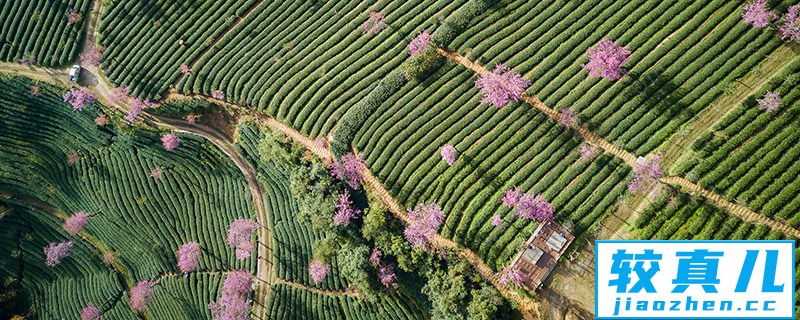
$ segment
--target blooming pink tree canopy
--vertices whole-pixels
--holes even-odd
[[[346,182],[352,189],[358,189],[359,185],[363,178],[362,175],[362,167],[365,163],[361,155],[356,155],[350,152],[334,162],[331,166],[331,171],[333,176],[338,179]]]
[[[380,263],[382,254],[381,250],[377,248],[373,248],[371,252],[371,254],[369,260],[372,266],[376,266]]]
[[[777,92],[767,91],[765,95],[760,99],[756,99],[760,110],[770,111],[770,112],[778,110],[780,105],[781,97]]]
[[[163,135],[161,139],[163,145],[166,150],[169,151],[173,150],[179,147],[181,142],[181,139],[174,134],[173,133],[170,133]]]
[[[501,285],[506,286],[512,285],[519,286],[522,284],[522,274],[517,270],[509,266],[505,268],[499,275],[498,281]]]
[[[587,160],[589,160],[594,157],[594,156],[596,152],[596,148],[593,146],[588,144],[581,147],[580,152],[582,159]]]
[[[88,302],[87,306],[81,309],[81,320],[99,320],[102,314],[102,312],[90,302]]]
[[[394,270],[394,266],[391,264],[387,265],[381,266],[378,269],[378,277],[382,285],[387,288],[392,289],[397,286],[397,277]]]
[[[214,320],[243,320],[250,319],[249,314],[251,307],[247,299],[248,296],[252,290],[253,281],[252,276],[249,272],[242,270],[236,270],[229,273],[222,285],[221,290],[221,297],[215,302],[210,303],[208,307],[211,311]]]
[[[51,242],[48,246],[44,248],[44,252],[46,256],[45,264],[50,267],[53,267],[60,263],[63,259],[70,256],[73,248],[74,243],[71,241],[66,241],[61,243]]]
[[[30,94],[34,96],[39,96],[41,91],[41,87],[38,85],[31,85],[30,88]]]
[[[74,110],[82,111],[82,109],[91,105],[96,101],[96,94],[92,91],[85,87],[78,89],[72,89],[64,94],[64,101],[72,106]]]
[[[560,111],[560,115],[559,122],[563,125],[569,127],[577,124],[578,122],[578,118],[576,114],[571,110],[568,108],[564,108]]]
[[[494,215],[492,219],[492,223],[491,224],[496,227],[502,225],[502,219],[501,215],[497,214],[499,215]]]
[[[521,217],[539,221],[541,222],[552,219],[554,210],[551,204],[540,194],[529,193],[525,194],[520,191],[517,187],[505,191],[505,195],[502,201],[504,206],[509,207],[514,207],[517,215]]]
[[[649,158],[645,158],[641,157],[638,159],[634,168],[633,178],[627,188],[633,193],[641,193],[646,191],[657,185],[662,174],[660,160],[661,162],[661,154],[656,154]]]
[[[64,221],[63,227],[70,235],[75,235],[81,232],[84,228],[87,223],[89,218],[89,214],[84,211],[78,211]]]
[[[163,176],[163,169],[160,167],[155,167],[153,168],[152,168],[149,174],[149,177],[158,180],[162,180]]]
[[[129,95],[129,87],[125,86],[121,86],[123,87],[118,87],[111,89],[108,100],[109,105],[114,105],[122,102],[126,102],[129,98],[128,93]]]
[[[407,46],[409,54],[412,56],[416,56],[417,55],[424,50],[426,46],[430,43],[431,38],[431,34],[424,30],[419,33],[419,35],[411,40]]]
[[[333,218],[335,225],[345,225],[349,224],[352,220],[357,218],[360,215],[361,211],[353,208],[353,204],[350,198],[350,193],[346,190],[338,196],[338,202],[336,205],[336,212]]]
[[[782,40],[800,42],[800,5],[793,5],[788,8],[788,12],[784,14],[782,18],[783,23],[778,27],[779,30],[782,34]]]
[[[67,154],[67,158],[68,162],[69,165],[73,165],[77,163],[80,160],[81,156],[74,152],[70,152],[72,153]]]
[[[131,307],[135,310],[139,312],[143,312],[148,304],[154,299],[152,290],[153,284],[148,281],[139,281],[130,291],[130,301]]]
[[[755,0],[747,4],[744,8],[744,12],[742,16],[745,23],[753,26],[759,28],[763,28],[769,25],[771,21],[778,18],[774,11],[770,10],[767,5],[768,5],[766,0]]]
[[[484,96],[481,101],[481,103],[489,104],[499,108],[506,106],[512,100],[518,103],[520,95],[533,83],[529,80],[524,78],[518,73],[508,68],[502,64],[497,64],[493,72],[482,75],[476,80],[475,85],[483,92]]]
[[[106,48],[103,46],[96,46],[93,42],[89,41],[88,46],[88,50],[80,54],[80,59],[82,63],[96,67],[100,66],[101,58]]]
[[[243,260],[251,256],[254,246],[254,244],[251,239],[254,231],[258,225],[255,221],[249,219],[239,218],[232,222],[228,229],[226,242],[236,250],[236,259]]]
[[[96,117],[94,121],[96,125],[101,126],[109,125],[108,124],[109,122],[107,118],[106,114],[101,114],[97,117]]]
[[[378,33],[382,30],[388,28],[388,24],[383,21],[384,17],[383,13],[377,12],[371,12],[368,19],[362,25],[362,34],[372,35]]]
[[[67,25],[71,25],[76,23],[82,20],[81,14],[78,10],[74,9],[69,9],[66,14],[67,20]]]
[[[187,114],[185,118],[188,123],[191,124],[195,124],[197,121],[199,117],[198,115],[194,114]]]
[[[312,280],[316,284],[318,284],[324,280],[327,276],[330,270],[329,266],[320,260],[314,259],[309,264],[309,274]]]
[[[425,249],[426,247],[435,236],[444,220],[444,214],[441,208],[438,204],[434,203],[427,205],[423,203],[419,203],[415,210],[408,209],[409,222],[404,231],[405,237],[412,247]]]
[[[179,68],[180,73],[182,74],[186,74],[190,72],[192,70],[185,64],[181,64]]]
[[[201,255],[201,248],[197,242],[187,242],[180,247],[177,252],[178,259],[177,266],[179,267],[180,271],[184,273],[192,271],[198,268]]]
[[[211,93],[212,98],[216,99],[221,100],[225,99],[225,94],[223,91],[219,90],[212,90]]]
[[[440,153],[442,158],[448,165],[448,166],[452,166],[454,163],[456,159],[455,158],[455,151],[456,151],[453,145],[446,145],[442,148]]]
[[[604,38],[597,44],[587,50],[586,58],[590,61],[581,67],[589,70],[590,77],[601,77],[610,80],[617,80],[629,73],[621,67],[621,66],[629,61],[631,52],[625,47],[623,47],[612,41]]]

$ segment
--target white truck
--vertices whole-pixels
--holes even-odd
[[[70,81],[73,82],[77,82],[79,78],[80,74],[81,68],[79,65],[73,65],[70,70],[69,77],[70,75]]]

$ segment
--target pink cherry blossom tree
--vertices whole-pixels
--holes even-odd
[[[87,223],[89,218],[89,214],[84,211],[78,211],[64,221],[63,227],[67,233],[72,234],[70,235],[75,235],[79,233],[83,230]]]
[[[114,252],[110,251],[107,251],[103,253],[102,260],[105,264],[109,265],[113,264],[116,258],[116,256]]]
[[[520,95],[533,83],[529,80],[524,78],[518,73],[501,64],[497,64],[493,72],[482,75],[475,82],[477,88],[481,89],[484,95],[480,103],[489,104],[501,109],[511,101],[518,102]]]
[[[580,153],[583,160],[589,160],[593,158],[596,153],[596,149],[593,145],[585,144],[587,145],[582,146],[580,150]]]
[[[373,248],[371,252],[371,254],[369,260],[372,266],[378,266],[381,260],[382,252],[381,250],[377,248]]]
[[[235,248],[235,252],[237,259],[242,260],[249,258],[254,248],[254,244],[251,239],[254,231],[258,225],[255,221],[249,219],[239,218],[231,223],[228,229],[226,242],[232,247]]]
[[[529,193],[525,194],[519,188],[515,187],[505,191],[505,195],[502,200],[503,205],[507,207],[511,207],[515,208],[514,212],[521,217],[539,221],[541,222],[552,219],[554,210],[551,204],[540,194]]]
[[[96,100],[96,94],[92,91],[85,87],[78,89],[72,89],[64,94],[64,101],[72,106],[74,110],[81,111],[86,107],[91,106]]]
[[[456,151],[453,145],[447,144],[449,145],[446,145],[442,148],[440,153],[442,158],[448,165],[448,166],[452,166],[454,164],[455,160],[455,151]]]
[[[329,266],[320,260],[314,259],[309,264],[308,271],[309,269],[309,274],[312,280],[316,284],[318,284],[324,280],[327,276],[330,270]]]
[[[148,304],[153,301],[153,295],[152,288],[154,284],[149,281],[139,281],[130,291],[130,303],[132,308],[138,312],[143,312]]]
[[[242,270],[236,270],[228,274],[221,287],[221,297],[215,302],[210,303],[208,307],[211,311],[214,320],[243,320],[250,319],[249,314],[252,307],[247,298],[252,290],[253,281],[252,276],[249,272]]]
[[[211,93],[212,98],[220,100],[224,100],[225,98],[225,94],[223,91],[219,90],[212,90]]]
[[[634,168],[633,177],[627,188],[634,194],[646,192],[657,185],[662,174],[660,160],[661,162],[661,154],[657,153],[649,158],[639,158]]]
[[[182,74],[186,74],[190,72],[192,70],[185,64],[181,64],[179,68],[180,73]]]
[[[360,215],[361,211],[353,208],[353,204],[350,198],[350,193],[346,190],[338,196],[338,202],[336,205],[336,212],[333,218],[335,225],[345,225],[349,224],[352,220],[357,218]]]
[[[506,286],[512,285],[516,286],[520,286],[522,284],[522,280],[523,276],[519,271],[509,266],[504,269],[498,276],[498,281],[501,285]]]
[[[178,260],[177,265],[181,272],[185,273],[198,269],[199,263],[201,256],[201,250],[199,244],[196,242],[187,242],[180,247],[177,252]]]
[[[113,105],[125,102],[131,97],[128,96],[129,92],[129,87],[125,86],[121,86],[123,87],[118,87],[111,89],[109,94],[108,101],[109,105]]]
[[[72,25],[78,22],[82,19],[81,13],[77,10],[73,9],[69,9],[66,14],[67,20],[67,25]]]
[[[438,204],[434,203],[427,205],[421,202],[417,206],[414,210],[408,208],[408,216],[410,221],[404,231],[405,237],[412,247],[417,248],[426,249],[431,240],[434,238],[444,220],[444,214],[441,208]]]
[[[187,114],[185,118],[188,123],[191,124],[195,124],[197,121],[199,117],[198,115],[194,114]]]
[[[560,110],[560,115],[559,122],[563,125],[569,127],[578,124],[578,118],[576,114],[571,110],[568,108],[564,108]]]
[[[82,308],[81,313],[81,320],[99,320],[102,315],[102,312],[90,302],[88,302],[86,307]]]
[[[759,106],[759,109],[771,112],[779,109],[781,98],[778,92],[767,91],[765,95],[760,99],[755,99]]]
[[[388,265],[380,266],[378,269],[378,277],[382,285],[390,289],[394,289],[398,286],[397,282],[397,278],[396,274],[394,270],[394,265],[390,264]]]
[[[419,35],[411,40],[407,46],[409,54],[412,56],[416,56],[425,49],[430,42],[431,38],[431,34],[424,30],[419,33]]]
[[[73,152],[67,154],[68,165],[73,165],[77,163],[81,158],[77,153]]]
[[[100,65],[102,56],[106,48],[103,46],[96,46],[91,40],[88,44],[88,50],[80,54],[80,60],[83,62],[81,63],[97,67]]]
[[[499,215],[494,215],[492,219],[492,223],[491,224],[496,227],[502,225],[502,219],[501,215],[497,214]]]
[[[154,179],[157,180],[162,180],[163,176],[163,169],[160,167],[156,167],[152,168],[149,174],[149,177]]]
[[[783,23],[778,27],[779,30],[782,34],[782,40],[800,42],[800,5],[793,5],[788,8],[788,12],[784,14],[782,18]]]
[[[101,126],[109,125],[108,124],[109,122],[106,114],[101,114],[97,117],[96,117],[94,121],[96,125]]]
[[[382,30],[388,28],[388,24],[383,21],[384,17],[383,13],[377,12],[371,12],[368,19],[362,24],[362,34],[373,35],[378,33]]]
[[[173,150],[179,147],[181,142],[181,139],[172,133],[168,133],[168,134],[163,135],[161,139],[163,145],[166,150],[169,151]]]
[[[778,18],[774,11],[770,10],[767,5],[767,0],[755,0],[747,4],[744,8],[744,12],[742,16],[745,23],[753,26],[759,28],[763,28],[769,25],[771,21]]]
[[[331,166],[331,173],[335,178],[346,182],[352,189],[358,189],[363,178],[362,175],[362,168],[365,163],[361,155],[355,155],[351,152],[350,152],[334,162]]]
[[[66,241],[60,243],[52,242],[46,247],[44,248],[44,252],[46,256],[45,264],[50,267],[54,267],[60,263],[63,259],[70,256],[73,248],[74,243],[71,241]]]
[[[38,85],[31,85],[30,88],[30,94],[33,96],[39,96],[41,91],[41,87]]]
[[[581,67],[589,70],[589,77],[601,77],[613,81],[621,78],[628,73],[621,66],[629,61],[631,52],[625,47],[623,47],[612,41],[604,38],[597,44],[587,50],[586,58],[590,61]]]

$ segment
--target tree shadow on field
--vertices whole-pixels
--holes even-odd
[[[467,166],[474,172],[478,174],[483,184],[487,186],[490,186],[496,190],[500,190],[502,187],[497,181],[497,174],[491,173],[487,169],[483,168],[475,162],[474,158],[468,155],[457,150],[460,154],[460,157],[463,157],[465,161]]]
[[[227,261],[223,260],[212,252],[201,245],[200,247],[205,256],[209,257],[213,260],[221,265],[223,269],[227,270],[232,269],[230,265]]]

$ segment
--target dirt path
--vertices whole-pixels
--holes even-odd
[[[692,154],[686,150],[698,137],[721,121],[731,112],[740,106],[745,100],[773,78],[786,69],[798,56],[788,45],[782,45],[759,65],[760,70],[759,74],[751,74],[738,81],[733,94],[723,96],[717,99],[708,107],[689,122],[683,125],[680,131],[672,135],[665,144],[669,146],[663,153],[662,163],[663,167],[667,168]]]

